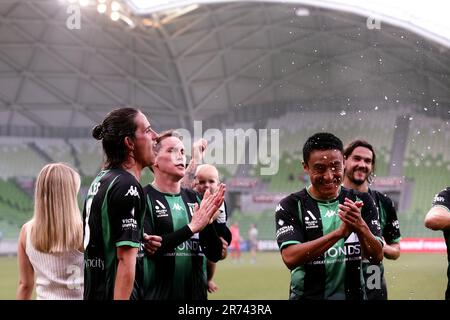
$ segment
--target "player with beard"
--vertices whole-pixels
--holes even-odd
[[[385,243],[383,247],[383,253],[385,258],[395,260],[399,258],[400,254],[400,247],[399,243],[401,238],[398,219],[395,207],[393,201],[386,195],[369,187],[375,172],[376,156],[372,145],[365,141],[361,140],[355,140],[348,145],[344,151],[345,164],[343,185],[347,188],[369,193],[375,201],[378,210],[381,233]],[[363,266],[364,276],[366,283],[366,290],[369,300],[387,300],[388,297],[383,264],[375,265],[371,265],[368,260],[363,260]]]
[[[281,252],[282,259],[291,272],[290,299],[307,299],[360,300],[366,298],[361,265],[362,256],[374,263],[379,263],[382,259],[382,243],[376,208],[373,199],[366,193],[360,193],[341,186],[343,175],[343,145],[340,139],[329,133],[317,133],[308,138],[303,148],[303,167],[310,179],[311,185],[282,199],[277,207],[275,216],[277,241]]]

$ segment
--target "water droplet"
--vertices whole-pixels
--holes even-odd
[[[378,110],[378,106],[376,106],[375,105],[374,110]]]
[[[388,100],[388,97],[387,96],[383,97],[386,99],[384,100]]]
[[[345,116],[346,115],[346,111],[344,110],[343,109],[340,113],[341,116]]]

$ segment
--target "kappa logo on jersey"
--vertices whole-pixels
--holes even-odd
[[[173,210],[181,211],[182,210],[182,206],[180,204],[176,203],[175,203],[172,209]]]
[[[319,227],[317,218],[314,215],[310,210],[307,210],[307,212],[308,216],[305,216],[304,221],[305,219],[306,229],[314,229]]]
[[[129,195],[134,196],[138,196],[136,197],[140,198],[139,193],[136,186],[130,186],[130,187],[126,194],[124,195],[127,196]]]
[[[277,212],[281,210],[285,211],[284,210],[284,208],[279,204],[278,204],[275,210]]]
[[[336,213],[338,212],[331,210],[327,210],[325,214],[325,217],[330,218],[338,214]]]

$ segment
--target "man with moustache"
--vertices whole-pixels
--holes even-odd
[[[375,204],[369,195],[344,188],[341,184],[343,177],[343,145],[341,140],[332,134],[320,132],[309,137],[303,147],[303,167],[310,179],[311,185],[282,199],[276,209],[275,219],[277,240],[283,261],[291,271],[290,299],[339,299],[360,300],[366,298],[361,268],[361,260],[363,256],[373,263],[379,263],[382,259],[382,243]]]
[[[393,201],[386,195],[369,187],[370,183],[375,171],[376,157],[373,146],[366,141],[362,140],[355,140],[348,145],[344,151],[345,166],[344,171],[344,179],[343,183],[344,187],[362,192],[369,193],[374,200],[378,210],[381,233],[384,240],[383,253],[385,258],[395,260],[399,258],[400,254],[400,245],[399,243],[401,238],[399,224],[395,207]],[[363,270],[366,283],[366,291],[369,300],[387,300],[388,297],[383,264],[371,265],[367,260],[363,260]]]

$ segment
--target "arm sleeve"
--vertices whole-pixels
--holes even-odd
[[[384,210],[386,215],[386,223],[384,229],[382,230],[382,234],[387,244],[398,243],[401,239],[399,223],[396,210],[393,201],[389,198],[381,194],[381,202],[382,210]]]
[[[277,243],[279,247],[280,251],[284,248],[288,246],[293,244],[297,244],[305,242],[302,225],[301,224],[298,210],[295,201],[285,198],[277,205],[275,214],[276,234]]]
[[[384,243],[381,237],[381,229],[379,215],[377,208],[373,199],[368,193],[359,193],[358,196],[364,204],[362,208],[361,213],[362,217],[368,226],[372,234],[384,245]]]
[[[128,177],[119,176],[118,180],[110,189],[108,197],[108,211],[110,224],[111,240],[115,243],[116,247],[123,246],[139,247],[141,238],[141,231],[138,225],[138,221],[142,215],[142,210],[144,210],[144,197],[142,189],[138,182]]]
[[[185,226],[175,231],[168,234],[162,235],[161,249],[159,249],[163,252],[170,251],[177,246],[191,238],[194,235],[188,225],[185,225]]]
[[[219,237],[214,226],[214,222],[205,227],[199,234],[199,239],[202,250],[205,255],[207,259],[213,262],[216,262],[220,260],[222,256],[222,242]]]
[[[158,249],[157,254],[173,250],[177,246],[191,238],[193,234],[190,228],[186,224],[185,226],[175,231],[161,236],[162,240],[161,243],[161,247]],[[146,214],[144,222],[144,232],[147,234],[155,234],[154,230],[154,226],[153,215],[151,211],[152,206],[149,198],[147,195],[146,201],[147,205],[146,206]]]
[[[450,210],[450,188],[448,188],[443,190],[434,197],[432,204],[432,206],[438,206],[445,207],[449,212]]]

